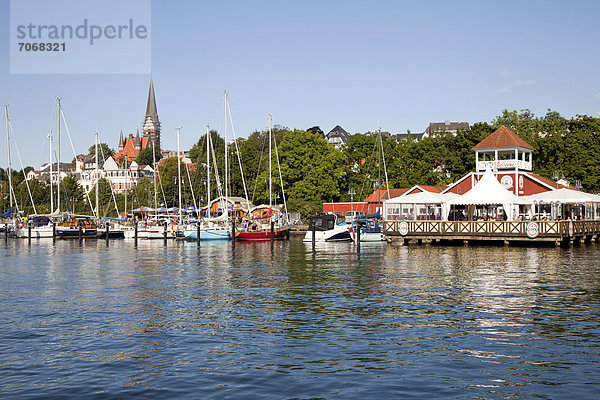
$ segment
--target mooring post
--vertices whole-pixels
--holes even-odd
[[[198,246],[200,246],[200,225],[201,224],[197,223],[196,229],[197,237],[197,241],[196,239],[197,245]]]
[[[53,222],[53,228],[52,233],[53,243],[55,242],[56,238],[56,222]]]
[[[166,246],[167,242],[167,221],[165,221],[164,224],[164,230],[163,234],[164,238],[164,243]]]
[[[7,241],[8,237],[8,225],[6,222],[4,226],[5,230],[5,234],[4,237],[5,237],[5,241]]]
[[[31,242],[31,238],[32,230],[31,222],[28,222],[28,240],[29,244]]]
[[[232,246],[235,247],[235,243],[236,239],[235,237],[236,229],[236,222],[235,218],[232,220],[231,233]]]
[[[270,241],[273,242],[274,238],[274,222],[275,221],[271,220],[270,231]]]
[[[78,238],[81,243],[82,239],[82,235],[83,237],[82,232],[83,234],[82,230],[82,226],[80,225],[79,225],[78,234]]]
[[[110,230],[110,224],[107,223],[106,226],[105,233],[106,237],[105,240],[106,238],[106,242],[107,246],[109,244]]]
[[[312,248],[313,252],[315,250],[316,236],[315,224],[313,223],[311,227],[311,233],[312,241],[311,239],[312,244]]]
[[[357,222],[356,233],[356,243],[357,253],[360,253],[360,239],[361,229],[360,222]]]
[[[134,228],[134,239],[136,244],[137,244],[138,236],[138,224],[134,222],[135,223]]]

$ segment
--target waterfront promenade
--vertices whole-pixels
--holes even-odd
[[[566,221],[385,221],[383,225],[384,233],[389,241],[402,241],[407,244],[411,242],[426,243],[439,243],[453,241],[505,242],[507,244],[514,243],[534,245],[541,243],[547,243],[565,246],[574,243],[600,241],[600,220]]]

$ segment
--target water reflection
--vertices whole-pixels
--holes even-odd
[[[0,280],[2,368],[0,381],[9,397],[68,393],[74,396],[95,393],[148,397],[196,397],[200,390],[209,397],[507,397],[589,397],[598,380],[599,317],[598,246],[592,245],[567,250],[542,248],[409,246],[381,244],[362,246],[360,256],[352,243],[317,243],[315,249],[299,240],[272,243],[197,243],[149,241],[105,243],[101,241],[34,242],[12,241],[0,247],[1,259]]]

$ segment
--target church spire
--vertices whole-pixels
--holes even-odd
[[[158,119],[155,97],[153,82],[152,78],[151,77],[150,83],[146,113],[146,117],[150,116],[151,117]]]
[[[124,143],[123,132],[121,128],[120,135],[119,144],[118,146],[119,152],[123,151],[124,147]]]
[[[160,124],[157,111],[153,81],[151,76],[150,83],[147,105],[146,113],[143,124],[143,135],[149,137],[149,142],[154,142],[160,149]]]

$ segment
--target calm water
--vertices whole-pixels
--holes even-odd
[[[229,243],[203,244],[199,250],[194,243],[140,242],[136,249],[132,242],[112,241],[108,249],[103,241],[85,243],[40,241],[0,241],[0,398],[136,398],[251,398],[255,399],[320,398],[599,398],[600,390],[600,244],[571,249],[365,245],[359,258],[351,244],[318,245],[316,255],[298,239],[279,243],[238,243],[233,251]]]

